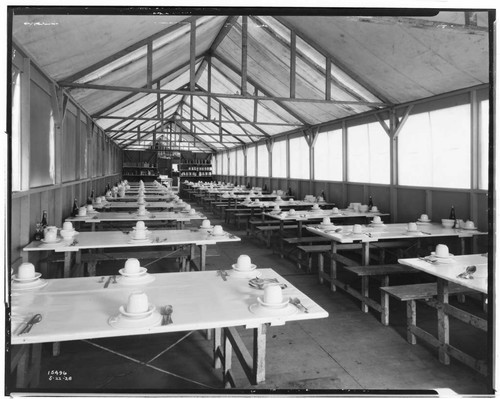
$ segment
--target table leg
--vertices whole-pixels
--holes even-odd
[[[255,381],[253,382],[256,384],[265,381],[265,366],[266,344],[267,324],[263,324],[258,327],[254,329],[253,336],[254,340],[253,355],[253,368]]]
[[[439,361],[446,365],[450,364],[450,358],[446,351],[446,348],[449,344],[449,317],[444,310],[442,305],[437,308],[438,324],[438,337],[440,345],[439,350]],[[449,288],[448,283],[445,279],[438,278],[437,283],[437,302],[443,305],[448,304],[449,300],[448,296]]]
[[[200,245],[200,266],[201,270],[199,271],[205,271],[206,261],[206,253],[207,249],[206,245]]]
[[[220,369],[222,366],[221,360],[222,352],[222,347],[221,349],[222,341],[222,329],[220,328],[216,328],[215,330],[214,328],[213,341],[213,357],[214,355],[213,363],[213,367],[216,369]]]
[[[280,239],[280,257],[283,258],[284,258],[284,249],[283,245],[284,231],[284,220],[280,220],[280,229],[279,233]]]
[[[64,266],[63,277],[66,278],[70,277],[71,260],[71,256],[72,252],[68,251],[67,250],[64,254]]]
[[[369,242],[362,242],[362,265],[365,266],[369,265],[370,263],[370,257],[369,252],[370,254],[370,247]]]
[[[232,352],[232,347],[231,343],[224,331],[223,344],[224,348],[223,359],[223,379],[224,387],[228,388],[231,387],[231,382]],[[233,383],[234,385],[234,380]]]
[[[330,287],[331,291],[335,292],[336,290],[336,286],[334,282],[337,280],[337,262],[335,258],[335,256],[337,252],[337,244],[334,240],[331,243],[331,255],[330,276]]]
[[[301,238],[302,238],[302,227],[303,223],[302,220],[299,220],[298,223],[298,237]]]

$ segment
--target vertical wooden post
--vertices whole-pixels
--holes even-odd
[[[439,350],[439,359],[442,363],[447,365],[450,364],[450,358],[446,351],[446,348],[449,344],[449,317],[444,310],[443,306],[439,306],[437,310],[438,316],[438,337],[440,345]],[[449,300],[448,295],[449,290],[448,287],[448,283],[445,279],[437,278],[437,299],[439,304],[448,304]]]
[[[210,94],[212,91],[211,85],[212,77],[212,67],[211,56],[207,56],[207,90]],[[211,118],[211,96],[207,96],[207,119],[210,120]]]
[[[23,58],[23,64],[21,78],[21,112],[22,116],[20,121],[21,125],[21,163],[20,167],[21,173],[21,191],[29,190],[30,186],[30,154],[31,150],[30,139],[30,131],[31,127],[30,122],[30,100],[31,76],[31,63],[29,58]]]
[[[195,91],[195,76],[196,54],[196,22],[194,19],[192,22],[191,20],[190,39],[190,91],[193,92]]]
[[[248,16],[244,15],[242,17],[242,44],[241,57],[242,55],[241,64],[241,94],[246,96],[247,92],[247,62],[248,58],[247,54],[248,50]]]
[[[254,101],[254,102],[253,122],[256,123],[257,123],[258,117],[258,101],[256,98]],[[255,87],[254,96],[258,96],[258,89],[256,88]]]
[[[326,60],[325,85],[325,99],[328,101],[332,100],[331,99],[331,59],[327,56],[325,62]]]
[[[152,41],[147,42],[147,66],[146,70],[147,74],[147,88],[152,88],[152,78],[153,60],[153,56]]]

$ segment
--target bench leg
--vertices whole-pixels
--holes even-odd
[[[414,300],[409,300],[407,303],[407,341],[411,344],[415,345],[416,343],[416,336],[412,333],[412,329],[416,326],[416,301]]]
[[[330,287],[331,291],[336,292],[337,288],[334,282],[337,281],[337,263],[335,259],[334,259],[336,252],[337,254],[337,249],[336,245],[332,242],[331,258],[330,267]]]
[[[369,280],[368,276],[362,276],[361,279],[361,293],[363,298],[368,298],[369,294]],[[363,301],[361,307],[362,311],[366,314],[369,310],[369,308],[367,304]]]
[[[386,291],[381,291],[381,323],[386,326],[390,325],[389,324],[389,295]],[[381,286],[385,287],[389,286],[389,276],[387,275],[383,276]]]
[[[318,269],[321,269],[321,271],[324,267],[324,258],[323,253],[319,253],[318,256]],[[312,270],[309,271],[312,272]]]
[[[440,345],[439,354],[439,359],[442,363],[446,365],[450,364],[450,357],[446,351],[445,352],[445,347],[448,347],[449,343],[449,316],[447,315],[442,307],[437,309],[438,321],[438,336]],[[444,304],[448,304],[448,282],[438,277],[437,286],[437,299],[440,303]]]
[[[324,259],[322,255],[321,257],[321,262],[318,262],[318,273],[319,283],[322,284],[324,280],[322,276],[323,276],[324,270]]]

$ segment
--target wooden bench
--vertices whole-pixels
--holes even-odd
[[[385,265],[352,266],[344,268],[345,270],[355,274],[356,276],[361,277],[361,292],[357,291],[348,285],[344,285],[343,289],[361,301],[363,311],[368,313],[368,306],[381,313],[381,322],[384,326],[389,324],[389,297],[387,293],[381,290],[381,297],[380,304],[369,297],[369,278],[372,277],[380,278],[381,282],[381,287],[385,287],[389,286],[389,276],[403,274],[418,273],[418,270],[401,264],[389,264]]]
[[[432,306],[432,302],[428,301],[437,296],[437,283],[432,283],[412,284],[387,287],[381,287],[380,289],[389,295],[403,302],[407,302],[406,309],[407,307],[407,339],[409,343],[416,344],[417,335],[427,342],[432,343],[428,333],[423,333],[421,329],[417,329],[416,322],[416,300],[426,300],[428,304]],[[449,291],[449,295],[457,295],[466,293],[471,291],[466,288],[457,284],[450,283],[448,287]]]
[[[280,221],[279,220],[271,219],[264,219],[266,220],[259,219],[255,219],[255,220],[251,219],[248,223],[247,228],[247,235],[255,235],[256,229],[256,227],[260,226],[271,225],[279,225]]]
[[[264,226],[257,226],[256,228],[257,232],[263,233],[262,234],[266,243],[266,245],[269,249],[271,246],[271,239],[273,232],[279,232],[281,228],[280,225],[268,225]],[[289,225],[285,225],[284,224],[283,229],[297,229],[299,225],[293,224]]]
[[[306,254],[307,258],[307,271],[310,272],[312,271],[312,259],[314,254],[316,254],[318,258],[318,269],[323,271],[324,265],[324,254],[329,252],[331,249],[331,245],[300,245],[296,247],[299,251],[298,262],[298,267],[301,268],[302,266],[302,254]]]

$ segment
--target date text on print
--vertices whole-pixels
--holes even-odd
[[[48,370],[47,372],[49,382],[50,381],[72,381],[73,377],[63,370]]]

